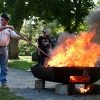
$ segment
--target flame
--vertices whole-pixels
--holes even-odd
[[[90,89],[90,87],[85,88],[81,85],[80,89],[79,87],[80,93],[87,93]]]
[[[48,60],[47,65],[47,66],[60,67],[65,67],[69,66],[68,67],[74,66],[83,67],[81,66],[86,67],[94,67],[97,60],[100,54],[100,45],[95,43],[92,43],[91,40],[94,35],[95,35],[97,27],[98,27],[98,24],[96,24],[94,28],[91,32],[80,32],[82,33],[77,36],[72,37],[74,38],[69,37],[61,44],[53,51],[50,59]]]

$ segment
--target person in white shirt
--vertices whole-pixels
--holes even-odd
[[[13,26],[9,25],[8,24],[8,23],[10,19],[8,15],[8,14],[5,13],[1,15],[0,28],[0,79],[2,87],[3,88],[8,88],[9,90],[8,84],[7,86],[7,81],[6,77],[7,79],[8,65],[8,52],[7,45],[8,45],[10,41],[10,37],[18,39],[22,39],[27,41],[28,39],[25,37],[22,38],[22,37],[15,33],[17,32],[13,31],[15,30]]]

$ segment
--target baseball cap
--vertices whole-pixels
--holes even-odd
[[[46,33],[46,30],[44,29],[41,31],[44,33]]]
[[[3,13],[1,16],[1,18],[3,18],[8,21],[10,20],[10,19],[7,13]]]

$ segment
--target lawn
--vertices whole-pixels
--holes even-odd
[[[31,60],[31,56],[19,56],[20,59],[16,60],[9,60],[8,62],[8,66],[16,69],[25,70],[29,69],[32,65],[32,64],[36,64],[37,62],[38,61],[33,61]]]

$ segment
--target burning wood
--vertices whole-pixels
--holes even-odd
[[[84,86],[86,85],[82,84],[78,86],[77,85],[76,90],[77,92],[82,94],[91,92],[91,87],[92,89],[91,85],[87,85],[89,86],[87,87]]]
[[[90,77],[88,76],[70,76],[70,82],[72,83],[76,83],[74,82],[78,83],[82,83],[85,82],[83,83],[88,82],[90,81]]]
[[[81,94],[82,93],[87,93],[89,90],[89,88],[86,89],[82,87],[80,89]]]
[[[83,76],[70,76],[70,82],[76,82],[78,83],[81,82],[79,83],[83,82],[81,83],[85,82],[89,82],[90,80],[90,76],[88,74],[87,70],[85,68],[83,71]]]

